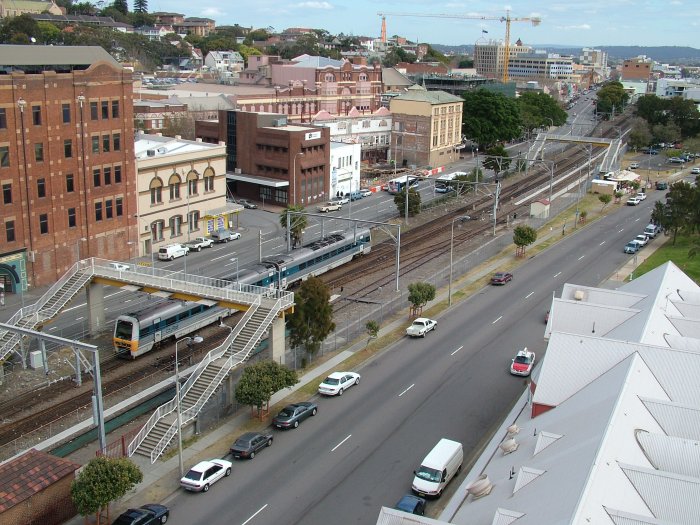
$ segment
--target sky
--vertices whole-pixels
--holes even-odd
[[[277,32],[291,26],[325,29],[334,34],[342,32],[350,35],[376,37],[380,36],[381,18],[377,13],[424,13],[495,17],[502,17],[509,9],[511,18],[540,17],[542,22],[535,27],[528,21],[512,21],[511,26],[511,42],[521,39],[525,45],[559,45],[575,47],[592,47],[606,45],[687,46],[700,48],[700,0],[524,0],[501,4],[478,0],[474,1],[364,0],[302,0],[298,1],[258,0],[251,2],[222,2],[218,0],[201,0],[195,4],[185,0],[149,0],[149,12],[160,11],[178,12],[190,16],[213,18],[219,26],[238,24],[247,27],[273,27]],[[496,20],[427,18],[387,15],[387,34],[404,36],[410,40],[434,44],[471,45],[481,39],[504,39],[505,24]]]

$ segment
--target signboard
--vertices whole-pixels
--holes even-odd
[[[323,136],[321,131],[315,131],[313,132],[309,132],[304,134],[304,140],[312,140],[319,139]]]

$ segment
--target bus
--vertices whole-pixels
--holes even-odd
[[[418,181],[416,177],[406,175],[399,177],[395,178],[388,181],[387,185],[389,194],[395,194],[400,193],[403,189],[405,185],[407,180],[410,188],[414,188],[418,185]]]

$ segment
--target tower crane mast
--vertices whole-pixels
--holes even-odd
[[[505,22],[506,26],[504,45],[503,73],[502,78],[504,83],[508,81],[508,69],[510,54],[510,26],[511,22],[531,22],[533,26],[538,26],[541,22],[541,18],[537,17],[510,17],[510,11],[507,11],[505,16],[462,15],[458,14],[436,14],[422,13],[400,12],[381,12],[377,13],[380,17],[395,16],[443,18],[459,19],[480,20],[485,20]]]

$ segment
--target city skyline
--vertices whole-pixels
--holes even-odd
[[[428,6],[417,0],[371,2],[367,0],[303,0],[284,5],[268,0],[259,0],[242,11],[206,2],[195,8],[184,0],[160,1],[149,3],[150,11],[180,12],[188,16],[213,18],[218,25],[238,25],[256,28],[271,27],[278,31],[291,27],[305,27],[328,30],[332,34],[343,33],[356,36],[379,37],[382,19],[377,12],[432,13],[495,17],[505,16],[508,9],[512,18],[539,17],[543,21],[535,28],[530,22],[518,21],[511,24],[511,42],[519,39],[526,45],[552,45],[583,47],[633,45],[648,46],[697,46],[697,38],[694,34],[700,29],[700,5],[682,0],[634,2],[630,0],[594,1],[583,3],[532,1],[515,1],[498,6],[481,0],[474,2],[446,1]],[[505,38],[505,24],[496,20],[451,19],[398,16],[387,16],[387,34],[403,36],[413,41],[450,45],[472,45],[478,41]]]

